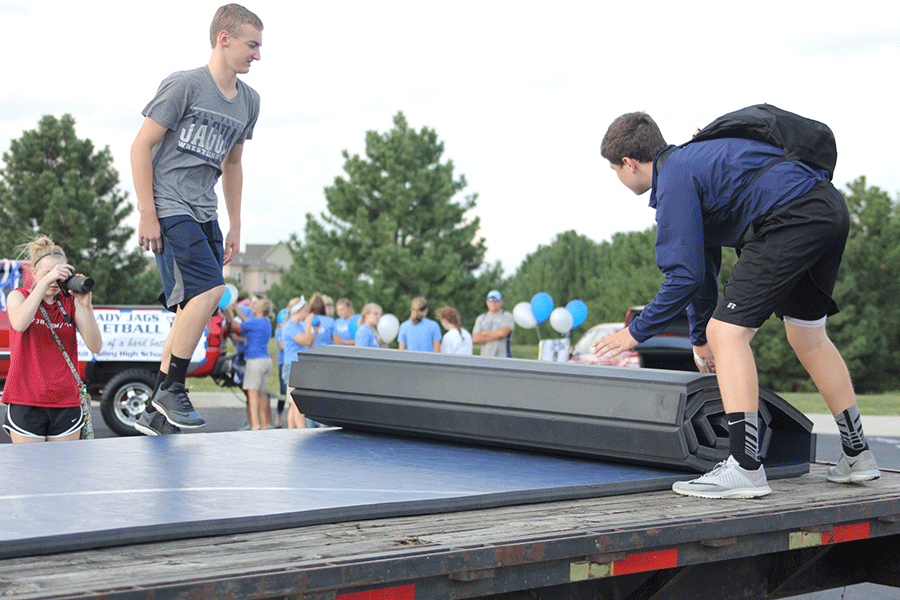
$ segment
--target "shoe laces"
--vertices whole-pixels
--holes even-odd
[[[722,461],[715,465],[715,467],[706,475],[711,476],[716,475],[722,471],[726,468],[727,459]]]
[[[176,396],[182,408],[188,410],[193,410],[193,407],[191,403],[185,387],[180,385],[174,385],[169,388],[169,392]]]

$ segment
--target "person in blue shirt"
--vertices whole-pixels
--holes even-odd
[[[339,317],[335,319],[335,327],[337,332],[341,338],[341,343],[345,345],[355,345],[355,340],[356,326],[360,319],[361,315],[355,314],[351,301],[347,298],[341,298],[336,303],[336,311]]]
[[[880,476],[863,433],[852,383],[844,360],[825,332],[826,317],[839,312],[832,294],[849,230],[849,214],[843,195],[830,183],[829,176],[798,161],[786,161],[782,150],[757,141],[727,138],[692,143],[674,148],[667,145],[656,123],[643,111],[622,115],[611,124],[601,143],[601,153],[625,186],[638,195],[650,191],[650,205],[657,213],[656,261],[665,278],[657,295],[630,327],[596,341],[592,348],[597,355],[628,350],[661,331],[687,307],[696,362],[700,371],[716,373],[729,427],[730,457],[701,478],[672,485],[676,493],[707,498],[753,498],[771,493],[758,454],[758,375],[750,344],[757,329],[773,314],[783,319],[788,341],[834,414],[841,436],[843,452],[836,466],[829,469],[827,479],[837,483],[863,482]],[[720,297],[718,283],[722,246],[740,249],[739,259]]]
[[[327,312],[325,296],[317,293],[312,296],[309,303],[310,314],[307,318],[311,326],[315,328],[315,337],[311,346],[341,344],[342,340],[335,327],[335,319],[327,314]]]
[[[315,338],[316,326],[311,325],[312,320],[306,300],[302,297],[290,299],[288,306],[288,316],[282,327],[282,341],[284,348],[284,364],[282,374],[283,379],[287,387],[288,405],[288,428],[306,428],[305,419],[290,396],[293,389],[290,385],[290,377],[293,363],[297,361],[299,353],[309,348]]]
[[[249,425],[252,430],[268,429],[271,425],[271,409],[266,390],[272,367],[272,360],[268,350],[268,342],[272,335],[272,324],[270,318],[272,303],[268,299],[260,298],[253,301],[249,307],[253,317],[248,319],[235,303],[229,306],[232,317],[232,329],[244,338],[245,350],[245,369],[242,388],[247,392]]]
[[[375,330],[382,314],[382,309],[378,304],[370,303],[364,306],[362,313],[359,319],[356,333],[354,341],[357,347],[371,347],[380,348],[379,339]]]
[[[398,336],[398,346],[400,350],[411,350],[431,352],[440,352],[440,345],[442,337],[440,327],[436,321],[427,318],[428,307],[426,298],[420,296],[413,299],[411,305],[411,318],[400,325]]]
[[[287,389],[287,385],[284,379],[284,346],[282,338],[282,330],[284,322],[287,318],[287,309],[284,309],[278,313],[276,321],[276,326],[274,334],[277,351],[276,361],[278,377],[280,386],[279,396],[275,413],[275,428],[282,428],[282,415],[286,401]]]

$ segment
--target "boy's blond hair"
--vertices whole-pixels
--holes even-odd
[[[215,50],[219,33],[224,30],[233,36],[238,35],[240,26],[247,24],[261,31],[263,30],[263,24],[260,18],[255,14],[241,5],[235,3],[231,3],[220,7],[216,12],[212,21],[210,29],[210,35],[211,47]]]

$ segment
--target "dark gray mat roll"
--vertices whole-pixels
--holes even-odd
[[[727,425],[715,376],[696,373],[609,367],[335,346],[318,346],[301,353],[291,372],[292,396],[300,411],[315,421],[345,428],[514,448],[693,471],[706,472],[728,455]],[[760,450],[769,478],[806,474],[814,457],[815,439],[810,420],[772,391],[760,389]]]

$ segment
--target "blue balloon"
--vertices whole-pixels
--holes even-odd
[[[586,321],[588,314],[588,309],[585,303],[580,300],[572,300],[565,306],[573,316],[573,322],[572,329],[576,328]]]
[[[544,322],[548,319],[554,308],[554,303],[552,297],[545,292],[540,292],[531,298],[531,305],[533,314],[537,323],[539,324]]]
[[[279,325],[283,323],[286,319],[288,315],[288,311],[285,307],[285,309],[280,310],[277,316],[277,322]]]
[[[222,309],[226,308],[231,302],[231,294],[230,290],[226,287],[218,305],[219,308]]]
[[[355,315],[348,321],[348,331],[351,339],[355,339],[356,334],[358,330],[359,315]]]

